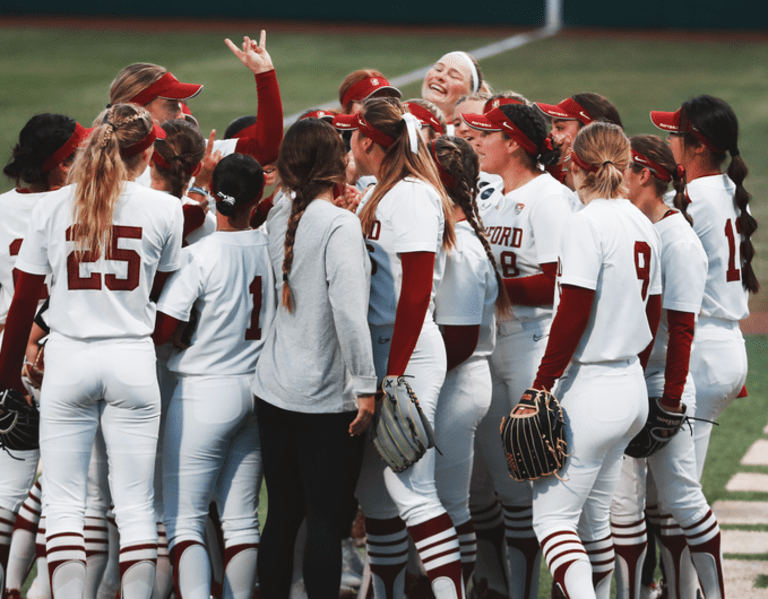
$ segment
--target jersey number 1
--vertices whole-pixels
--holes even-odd
[[[245,332],[245,340],[261,340],[261,330],[259,327],[259,321],[262,304],[262,276],[256,276],[253,280],[249,287],[249,291],[253,298],[253,308],[251,314],[250,326]]]

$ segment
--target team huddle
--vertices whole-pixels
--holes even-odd
[[[556,104],[530,101],[517,92],[492,93],[475,60],[464,52],[448,52],[427,72],[420,98],[405,101],[379,70],[355,70],[340,85],[338,111],[309,111],[285,132],[278,82],[263,34],[228,47],[255,76],[259,112],[234,120],[222,138],[206,137],[185,102],[202,91],[155,64],[137,63],[122,69],[110,87],[110,102],[89,129],[61,114],[34,115],[22,130],[4,171],[17,187],[0,196],[0,391],[0,584],[7,599],[20,599],[22,585],[37,562],[36,596],[57,599],[252,599],[287,599],[295,589],[294,554],[300,537],[301,576],[308,599],[340,597],[340,589],[382,599],[407,597],[537,599],[542,557],[553,576],[552,597],[609,599],[613,580],[618,598],[725,599],[720,529],[699,485],[713,423],[734,398],[746,395],[747,356],[738,321],[748,316],[747,297],[760,288],[751,265],[756,222],[749,212],[736,116],[725,101],[704,94],[687,100],[674,112],[651,111],[651,124],[667,134],[626,136],[618,110],[601,94],[580,92]],[[350,590],[342,575],[342,548],[360,511],[364,523],[365,573]],[[664,591],[644,571],[659,547]],[[257,515],[262,479],[270,494],[264,530]]]

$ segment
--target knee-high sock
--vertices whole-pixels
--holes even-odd
[[[258,542],[240,544],[227,546],[225,541],[224,568],[224,579],[222,593],[222,599],[251,599],[256,585],[256,569],[258,550]]]
[[[52,595],[60,599],[72,597],[81,597],[84,589],[86,574],[86,562],[84,538],[82,534],[66,532],[47,536],[46,541],[46,555]]]
[[[472,521],[471,519],[466,522],[455,527],[458,536],[462,567],[465,592],[470,580],[475,567],[477,556],[477,538]]]
[[[576,599],[582,597],[594,597],[594,590],[592,576],[592,566],[583,545],[575,532],[568,530],[560,530],[552,533],[543,539],[541,543],[542,551],[548,567],[553,576],[553,586],[559,589],[567,599]]]
[[[122,599],[150,599],[154,588],[157,553],[157,543],[153,541],[145,543],[127,546],[120,549],[120,556],[119,561]]]
[[[691,558],[696,569],[704,595],[708,599],[724,599],[724,580],[722,564],[721,535],[718,522],[710,509],[701,519],[683,528],[691,554]]]
[[[611,527],[615,553],[617,594],[615,599],[639,599],[643,565],[648,545],[645,518],[633,522],[623,523],[611,522]]]
[[[425,569],[430,579],[436,599],[463,599],[465,595],[458,538],[457,533],[450,518],[447,513],[422,523],[407,528],[418,551]]]
[[[158,537],[155,579],[152,596],[152,599],[168,599],[173,588],[173,576],[169,553],[168,544],[165,526],[159,522],[156,525]]]
[[[201,542],[188,540],[173,544],[170,549],[170,557],[173,568],[174,587],[177,599],[209,599],[211,590],[211,575],[209,558],[205,547]]]
[[[370,563],[372,585],[375,599],[403,599],[405,591],[405,575],[408,558],[408,549],[407,530],[403,521],[399,518],[385,520],[365,518],[367,556]]]
[[[86,579],[83,599],[96,599],[97,591],[107,565],[109,544],[109,538],[106,517],[86,516],[84,529],[86,557]]]
[[[510,599],[536,599],[538,595],[538,583],[541,555],[541,548],[533,530],[532,519],[532,506],[512,506],[504,504],[503,506],[508,564],[511,575],[510,582]]]
[[[494,499],[492,504],[482,507],[471,507],[471,514],[477,538],[477,561],[474,576],[474,584],[476,588],[488,588],[505,595],[508,593],[508,585],[506,568],[505,535],[504,521],[500,502]]]
[[[669,599],[690,599],[696,596],[697,582],[686,539],[681,529],[669,513],[662,514],[655,508],[649,507],[647,511],[650,522],[658,528],[658,539],[665,577],[665,585]]]
[[[593,585],[597,599],[609,599],[610,594],[611,580],[616,559],[614,549],[612,537],[608,536],[594,541],[585,541],[583,545],[586,551],[591,564],[592,570]]]

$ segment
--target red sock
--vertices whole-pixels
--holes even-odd
[[[426,571],[432,583],[436,596],[440,595],[439,590],[443,582],[439,579],[449,579],[454,586],[456,597],[461,598],[465,597],[458,537],[449,515],[445,513],[437,517],[417,525],[408,527],[409,532],[419,553]],[[435,588],[436,581],[439,586]]]

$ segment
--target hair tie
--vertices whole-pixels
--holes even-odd
[[[553,151],[554,150],[551,137],[547,136],[544,141],[543,145],[545,149],[549,151]]]
[[[421,123],[416,116],[410,113],[404,113],[401,118],[405,122],[410,144],[410,149],[413,154],[418,154],[418,141],[419,131],[421,128]]]
[[[456,185],[454,177],[448,173],[439,160],[437,154],[436,146],[437,138],[431,142],[430,147],[431,153],[437,167],[439,177],[443,185],[451,189],[455,189]]]
[[[684,179],[686,175],[686,171],[683,165],[679,164],[678,164],[676,169],[678,178],[683,179]]]
[[[284,272],[282,275],[282,278],[283,282],[287,282],[288,280],[288,274]]]
[[[236,199],[232,196],[225,194],[221,191],[217,191],[214,195],[216,199],[217,203],[219,202],[235,207]]]
[[[734,158],[740,155],[740,152],[738,148],[735,149],[731,150],[730,151],[731,157]]]
[[[112,106],[111,102],[110,104],[109,102],[106,106],[106,109],[110,109]]]
[[[602,163],[602,166],[605,166],[609,164],[613,165],[613,162],[609,160],[610,161],[606,161]]]

